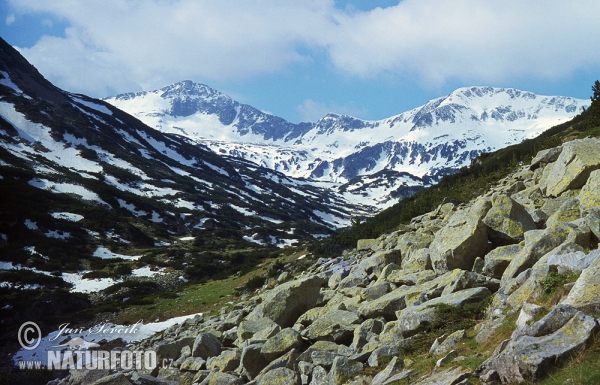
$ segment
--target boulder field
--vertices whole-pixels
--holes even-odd
[[[543,378],[560,362],[587,348],[599,328],[600,302],[600,139],[589,138],[568,142],[557,148],[541,151],[528,166],[523,166],[481,196],[466,204],[445,202],[432,212],[417,217],[397,231],[372,239],[360,240],[354,250],[347,251],[339,258],[319,261],[292,278],[239,303],[226,306],[215,316],[198,316],[135,345],[132,349],[154,349],[160,358],[174,358],[174,369],[157,369],[153,372],[112,372],[94,380],[93,384],[280,384],[299,385],[338,384],[385,384],[406,379],[412,384],[427,385],[487,384],[535,382]],[[454,349],[466,336],[465,330],[457,330],[434,341],[429,354],[439,360],[435,368],[427,373],[413,371],[414,363],[403,361],[398,355],[400,348],[407,345],[433,321],[439,303],[456,307],[483,301],[489,302],[485,317],[472,330],[479,345],[487,344],[502,326],[511,323],[515,331],[485,354],[485,359],[475,371],[460,364],[463,359]],[[548,277],[568,276],[574,279],[563,287],[563,295],[550,305],[540,306],[539,299],[546,293]],[[84,384],[84,374],[73,371],[70,376],[54,384]]]

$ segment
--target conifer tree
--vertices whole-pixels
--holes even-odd
[[[588,128],[600,127],[600,81],[596,80],[592,88],[593,94],[590,98],[591,100],[591,104],[589,108],[585,112],[585,121]]]

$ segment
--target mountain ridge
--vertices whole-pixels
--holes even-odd
[[[563,121],[570,119],[588,105],[588,101],[563,96],[545,96],[510,88],[478,87],[463,87],[414,109],[380,120],[362,120],[348,115],[328,114],[316,122],[295,124],[240,103],[212,88],[189,81],[183,81],[157,90],[118,95],[104,100],[127,111],[160,131],[178,133],[221,154],[244,158],[287,175],[315,181],[332,183],[339,188],[360,176],[363,181],[383,170],[388,170],[410,174],[425,182],[412,182],[388,177],[384,180],[377,180],[343,189],[344,198],[357,203],[369,205],[378,210],[388,207],[397,200],[392,196],[402,195],[418,186],[425,186],[469,163],[475,156],[530,138]],[[209,100],[193,90],[200,89],[213,96]],[[177,114],[181,109],[185,104],[185,116]]]

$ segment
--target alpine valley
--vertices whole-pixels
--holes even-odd
[[[549,251],[563,242],[576,243],[582,253],[597,247],[598,234],[590,230],[565,230],[567,218],[580,227],[597,217],[571,209],[579,188],[593,198],[598,183],[597,140],[586,139],[561,148],[562,142],[589,135],[575,130],[592,108],[579,115],[591,102],[562,96],[541,96],[519,90],[484,87],[462,88],[408,112],[378,121],[366,121],[343,115],[329,114],[315,123],[294,124],[244,104],[204,85],[185,81],[154,91],[125,94],[102,100],[61,90],[44,78],[20,53],[0,38],[0,384],[58,384],[118,383],[223,383],[213,379],[242,362],[244,382],[261,373],[271,373],[253,384],[281,383],[273,376],[303,353],[306,382],[322,384],[326,366],[340,384],[358,371],[332,368],[360,368],[375,351],[383,352],[385,339],[398,337],[393,313],[408,305],[416,307],[435,297],[473,289],[477,291],[468,301],[514,290],[526,280],[524,269],[533,266],[541,255],[529,252],[542,243]],[[109,379],[77,379],[65,370],[18,371],[15,364],[40,360],[35,351],[17,343],[17,333],[25,322],[36,322],[45,338],[43,348],[75,347],[92,342],[109,350],[122,348],[135,340],[63,340],[52,346],[48,336],[62,325],[136,325],[141,322],[150,331],[135,342],[178,364],[168,374],[181,377],[171,382],[160,382],[152,373],[93,371],[91,375],[117,376]],[[531,152],[541,143],[523,140],[549,134],[536,161],[505,181],[497,191],[515,196],[530,210],[512,211],[513,199],[491,198],[491,192],[475,204],[446,195],[442,185],[473,175],[499,173],[502,148],[529,145]],[[500,210],[507,224],[518,214],[528,218],[528,227],[506,240],[488,213]],[[560,198],[539,196],[553,185],[546,174],[563,169],[576,176]],[[373,223],[382,216],[400,218],[396,209],[415,218],[377,229]],[[279,337],[288,347],[263,355],[260,345]],[[199,360],[198,345],[218,339],[218,350]],[[507,269],[509,257],[491,255],[491,247],[518,255]],[[418,341],[416,326],[397,347]],[[586,273],[581,276],[591,282],[597,275],[597,264]],[[402,208],[413,200],[427,203],[411,211]],[[557,124],[564,122],[562,138],[553,137]],[[534,270],[529,283],[537,285],[542,274]],[[298,332],[291,329],[301,313],[311,312],[297,323]],[[241,379],[227,373],[228,383],[242,383]],[[434,189],[442,196],[430,200],[426,193]],[[451,260],[468,254],[456,269]],[[472,237],[479,253],[470,255]],[[495,361],[488,364],[490,372],[499,371]],[[583,172],[568,171],[582,162]],[[378,308],[389,297],[392,305]],[[592,148],[579,157],[579,148]],[[252,296],[261,291],[273,297]],[[146,339],[160,329],[164,334]],[[508,271],[504,280],[499,266]],[[467,229],[456,235],[454,228]]]
[[[395,204],[398,200],[440,180],[445,175],[455,172],[483,152],[490,152],[538,135],[552,126],[568,120],[582,111],[589,101],[560,96],[542,96],[514,89],[483,87],[460,88],[446,96],[435,99],[418,108],[379,121],[365,121],[350,116],[331,113],[314,123],[295,124],[237,102],[226,95],[205,85],[183,81],[154,91],[122,94],[105,100],[161,132],[181,135],[220,154],[244,159],[294,178],[300,178],[321,187],[324,182],[348,201],[370,207],[377,211]]]

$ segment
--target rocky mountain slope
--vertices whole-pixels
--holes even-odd
[[[489,152],[537,135],[545,130],[578,114],[589,101],[559,96],[543,96],[514,89],[483,87],[461,88],[444,97],[433,100],[422,106],[395,116],[377,121],[365,121],[346,115],[329,114],[315,123],[294,124],[241,103],[205,85],[184,81],[154,91],[122,94],[105,100],[138,118],[159,131],[180,134],[219,153],[249,160],[292,177],[300,177],[315,181],[335,183],[345,198],[354,202],[371,205],[379,209],[391,206],[399,199],[465,165],[482,152]]]
[[[335,228],[348,224],[351,216],[365,214],[364,210],[345,201],[325,188],[314,186],[241,159],[220,156],[182,136],[159,132],[104,102],[58,89],[48,82],[10,46],[2,41],[0,63],[0,200],[0,243],[3,249],[2,261],[22,263],[28,258],[47,259],[55,254],[76,254],[75,259],[92,257],[98,248],[109,248],[115,251],[131,248],[163,246],[202,230],[229,231],[227,237],[257,245],[282,246],[314,239],[330,233]]]
[[[245,384],[373,384],[406,383],[424,385],[488,384],[538,382],[553,372],[558,364],[598,345],[594,338],[599,328],[600,219],[600,138],[569,141],[558,147],[540,152],[529,165],[523,166],[468,204],[442,203],[436,210],[412,219],[411,224],[376,239],[364,239],[340,258],[320,261],[290,278],[293,264],[286,266],[279,284],[241,302],[227,306],[214,316],[198,316],[129,348],[156,350],[159,359],[174,359],[174,368],[144,371],[73,371],[70,377],[55,384],[115,383],[122,384]]]

